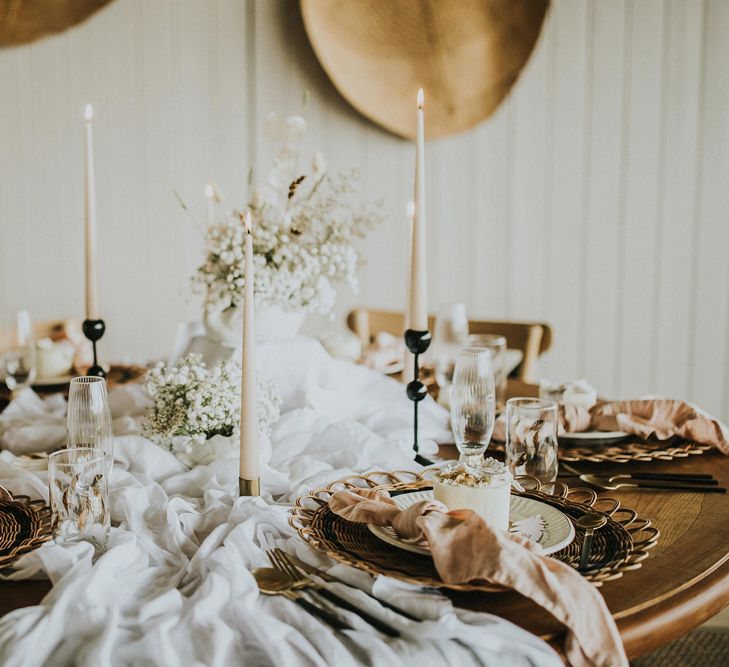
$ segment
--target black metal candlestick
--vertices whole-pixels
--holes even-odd
[[[418,403],[427,396],[427,388],[419,379],[419,355],[424,353],[428,348],[431,342],[431,333],[427,330],[423,331],[419,330],[407,329],[404,334],[405,344],[408,349],[414,356],[414,372],[413,379],[407,386],[407,396],[413,402],[414,410],[414,432],[413,449],[415,453],[415,461],[424,466],[433,465],[432,461],[424,457],[419,454],[418,433]]]
[[[98,363],[96,342],[101,339],[105,332],[105,324],[103,320],[99,319],[91,320],[88,319],[83,322],[82,329],[86,338],[92,342],[93,352],[93,364],[88,370],[86,376],[106,377],[106,373]]]

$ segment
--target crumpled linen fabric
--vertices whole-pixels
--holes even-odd
[[[337,491],[329,500],[329,508],[345,520],[391,526],[399,536],[410,542],[429,544],[435,566],[442,580],[451,583],[462,583],[477,580],[484,580],[513,589],[542,607],[567,627],[565,653],[570,664],[576,667],[627,667],[628,662],[617,626],[600,593],[575,570],[564,563],[541,555],[541,547],[525,538],[493,529],[476,513],[466,509],[449,511],[441,502],[425,500],[400,510],[386,491],[364,488]]]
[[[238,460],[230,459],[188,469],[176,457],[135,433],[115,437],[115,464],[109,490],[113,526],[107,550],[95,560],[90,544],[47,544],[20,559],[8,579],[49,577],[55,586],[40,605],[16,610],[0,619],[0,663],[5,667],[46,665],[291,666],[411,665],[418,659],[426,664],[543,666],[561,665],[559,657],[545,642],[498,617],[455,609],[443,595],[384,578],[373,579],[361,572],[329,561],[307,547],[288,524],[289,505],[298,495],[347,475],[378,469],[414,469],[408,429],[411,407],[400,384],[374,373],[315,353],[288,374],[280,366],[270,369],[282,384],[287,410],[272,429],[270,450],[262,457],[262,498],[237,498]],[[381,636],[355,616],[342,612],[355,630],[336,633],[284,598],[260,596],[250,569],[269,565],[264,549],[279,546],[425,619],[420,625],[393,613],[354,589],[332,584],[336,590],[401,629],[403,637],[393,640]],[[15,464],[15,454],[0,451],[0,483],[15,493],[47,498],[47,473],[34,473]],[[424,435],[433,440],[447,428],[446,412],[427,400]],[[124,419],[138,427],[139,415],[130,407]],[[277,355],[264,349],[261,356],[270,366]],[[281,364],[291,363],[291,354],[278,357]],[[301,346],[315,351],[307,340]]]
[[[588,409],[581,406],[560,404],[558,415],[558,435],[573,432],[581,432],[589,430],[606,431],[621,431],[637,436],[643,440],[654,439],[662,441],[677,437],[714,447],[724,454],[729,456],[729,428],[725,425],[701,409],[687,402],[674,399],[651,399],[600,402]],[[502,415],[495,422],[493,439],[501,442],[505,440],[505,419]]]

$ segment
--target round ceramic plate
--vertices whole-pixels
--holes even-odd
[[[558,440],[582,445],[588,445],[592,444],[597,445],[614,444],[627,438],[630,434],[619,431],[610,432],[604,431],[586,431],[584,432],[578,432],[566,433],[558,437]]]
[[[539,515],[544,521],[544,531],[539,541],[546,555],[557,552],[571,543],[575,536],[574,526],[566,515],[550,505],[533,499],[511,494],[511,498],[509,519],[511,523]],[[368,524],[368,528],[376,537],[393,546],[415,553],[423,555],[430,555],[429,548],[408,543],[401,539],[389,525],[384,527]],[[403,510],[414,503],[423,500],[433,500],[433,490],[423,490],[395,496],[391,499]]]

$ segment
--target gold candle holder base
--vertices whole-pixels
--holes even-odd
[[[244,479],[239,477],[239,496],[260,496],[260,478],[252,480]]]

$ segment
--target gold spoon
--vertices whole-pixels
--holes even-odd
[[[349,625],[328,611],[311,602],[294,590],[293,582],[287,575],[273,568],[255,568],[251,571],[262,593],[268,595],[281,595],[295,602],[308,612],[338,630],[353,629]]]
[[[591,552],[594,530],[601,528],[607,523],[607,517],[601,513],[591,512],[581,516],[576,520],[576,525],[585,531],[578,569],[582,571],[587,568],[590,552]]]

